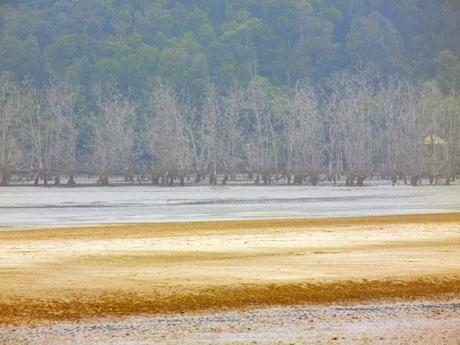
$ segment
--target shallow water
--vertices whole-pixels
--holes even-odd
[[[17,227],[79,224],[152,222],[200,220],[226,220],[276,218],[298,218],[344,216],[387,215],[460,211],[460,185],[448,186],[422,186],[418,187],[404,186],[377,185],[364,187],[300,186],[236,186],[156,187],[152,186],[114,187],[49,188],[39,187],[0,187],[0,226],[12,226]]]

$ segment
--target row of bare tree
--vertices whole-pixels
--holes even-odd
[[[286,91],[270,88],[256,79],[247,87],[235,87],[222,94],[210,86],[203,102],[198,105],[178,95],[172,87],[161,83],[154,86],[144,101],[138,102],[114,92],[95,91],[92,109],[79,107],[79,91],[66,82],[55,82],[40,91],[28,84],[18,85],[6,74],[0,80],[0,181],[2,185],[8,184],[13,174],[33,176],[34,184],[51,180],[60,185],[62,176],[68,176],[67,184],[74,185],[76,175],[83,172],[97,174],[101,185],[107,185],[112,175],[124,175],[127,181],[148,181],[154,184],[183,184],[192,177],[196,183],[225,184],[241,173],[249,174],[255,184],[283,181],[288,184],[318,183],[322,176],[334,182],[345,175],[347,185],[360,185],[370,176],[389,178],[394,182],[402,178],[415,186],[423,175],[435,180],[442,175],[448,184],[455,175],[455,167],[460,141],[460,102],[456,96],[444,97],[433,82],[416,85],[398,80],[376,85],[362,75],[339,79],[321,98],[311,87],[300,85]]]

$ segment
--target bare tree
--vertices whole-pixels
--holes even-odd
[[[261,176],[265,185],[271,182],[271,174],[273,173],[277,175],[279,168],[277,150],[277,139],[274,129],[273,98],[259,86],[254,84],[249,87],[247,99],[248,109],[246,121],[247,126],[251,128],[247,133],[248,137],[247,144],[247,155],[249,170],[256,174],[255,184],[260,183]]]
[[[407,169],[407,143],[405,139],[408,124],[406,120],[411,92],[411,86],[398,80],[392,80],[384,87],[380,91],[377,97],[378,104],[382,121],[382,141],[378,152],[379,156],[379,170],[385,174],[390,176],[393,185],[397,183],[398,178],[405,177]]]
[[[134,181],[135,171],[142,171],[141,183],[145,174],[151,174],[153,183],[171,185],[177,182],[182,186],[193,173],[198,184],[207,173],[211,185],[219,181],[224,185],[241,173],[253,175],[255,184],[271,183],[286,175],[288,184],[302,184],[308,181],[315,186],[324,170],[332,180],[346,174],[346,185],[363,185],[365,178],[382,175],[390,177],[394,185],[400,179],[417,186],[426,176],[435,184],[444,176],[446,185],[455,177],[455,167],[460,141],[460,103],[455,94],[445,97],[434,82],[415,84],[397,79],[370,83],[364,72],[357,75],[337,77],[322,99],[311,87],[301,84],[288,90],[274,88],[260,79],[255,79],[246,87],[234,87],[220,94],[211,84],[201,106],[197,107],[190,99],[185,99],[170,86],[160,83],[151,90],[148,100],[138,108],[129,98],[115,92],[108,93],[96,92],[94,121],[90,121],[92,150],[89,154],[80,150],[77,138],[81,133],[77,121],[77,90],[65,81],[51,83],[40,92],[29,84],[16,85],[8,75],[0,75],[0,184],[6,185],[14,172],[31,171],[37,185],[43,179],[45,186],[53,175],[57,185],[62,175],[69,175],[68,185],[75,185],[75,175],[82,171],[81,162],[90,161],[99,173],[99,183],[107,185],[112,174],[124,174],[126,181]]]
[[[67,174],[69,178],[66,185],[76,185],[75,176],[77,169],[77,141],[78,135],[76,119],[77,115],[75,109],[77,91],[67,81],[62,82],[53,82],[45,91],[44,99],[46,110],[50,114],[52,123],[52,137],[50,141],[49,158],[49,164],[50,170],[56,174],[55,180],[56,184],[60,184],[60,174]]]
[[[344,152],[344,139],[345,135],[343,126],[341,125],[340,120],[336,113],[338,110],[340,99],[340,94],[334,90],[327,100],[325,107],[325,132],[328,140],[327,141],[326,149],[328,165],[328,173],[329,179],[333,180],[335,185],[343,172]]]
[[[285,146],[285,165],[288,184],[290,184],[292,174],[294,174],[294,184],[301,184],[308,175],[310,177],[310,181],[313,185],[317,184],[321,167],[324,145],[323,127],[320,120],[318,105],[314,93],[310,88],[298,86],[295,89],[291,90],[283,119],[283,142]]]
[[[223,133],[223,116],[219,97],[214,86],[210,86],[207,92],[207,96],[202,111],[202,124],[201,128],[202,148],[202,161],[206,163],[209,176],[209,183],[213,184],[217,183],[217,174],[220,169],[223,169],[223,164],[221,161],[223,153],[223,146],[224,138],[222,137]]]
[[[23,103],[23,93],[20,87],[12,80],[11,75],[4,74],[0,76],[0,169],[1,173],[0,178],[0,185],[6,186],[10,179],[13,170],[18,162],[19,151],[20,147],[19,138],[23,133],[21,118]]]
[[[449,133],[445,131],[449,126],[449,118],[447,108],[442,96],[436,86],[431,83],[416,86],[396,81],[379,91],[380,106],[382,110],[382,118],[384,119],[383,142],[382,146],[386,150],[381,150],[382,154],[377,159],[385,166],[385,170],[391,175],[392,183],[396,183],[398,177],[410,175],[410,184],[415,186],[424,175],[429,176],[431,183],[443,173],[447,173],[448,158],[446,156],[447,152],[447,143],[440,136],[449,137]],[[434,139],[431,143],[429,138]]]
[[[243,158],[244,149],[243,132],[240,125],[241,119],[245,111],[246,103],[246,96],[244,90],[237,88],[231,88],[222,100],[222,109],[220,131],[220,143],[221,151],[219,159],[221,165],[224,173],[222,184],[226,184],[229,175],[233,179],[234,179],[238,171],[243,172],[243,168],[244,156]]]
[[[110,176],[116,172],[129,173],[133,160],[134,133],[133,126],[136,108],[127,98],[118,94],[113,94],[107,97],[103,97],[99,96],[98,107],[99,111],[96,120],[94,140],[94,149],[93,162],[97,167],[100,178],[99,181],[102,185],[108,185]]]
[[[31,165],[31,169],[35,176],[34,181],[34,185],[38,185],[41,178],[44,185],[48,185],[51,154],[51,146],[54,130],[54,122],[51,113],[43,106],[41,97],[37,89],[27,86],[27,90],[25,95],[23,111],[26,137],[24,150],[28,153],[28,159]]]
[[[347,175],[346,185],[362,185],[366,177],[372,173],[372,155],[375,148],[375,141],[373,140],[372,123],[372,91],[368,81],[365,75],[358,75],[353,78],[347,79],[343,85],[339,84],[334,85],[333,93],[329,100],[329,106],[328,110],[331,112],[329,120],[330,135],[333,139],[332,143],[334,146],[330,151],[335,153],[336,167],[342,166],[345,170]]]
[[[162,184],[173,184],[177,176],[183,186],[185,176],[191,169],[193,158],[193,151],[191,147],[190,126],[187,121],[184,107],[179,103],[173,90],[169,87],[163,84],[158,84],[152,91],[150,102],[150,109],[153,115],[149,125],[151,149],[156,159],[155,168],[156,175],[161,176]]]
[[[450,184],[450,180],[455,180],[455,172],[456,160],[460,154],[459,150],[460,146],[460,101],[459,97],[455,93],[453,90],[451,94],[445,99],[446,119],[444,129],[444,134],[448,144],[446,153],[447,157],[446,176],[446,184]]]
[[[446,156],[448,143],[445,139],[449,134],[446,130],[448,126],[448,114],[443,97],[437,85],[433,82],[427,82],[421,85],[414,108],[417,115],[416,126],[418,129],[417,144],[422,147],[419,149],[420,153],[419,157],[423,163],[419,175],[428,175],[431,183],[438,180],[441,175],[446,175],[448,160]]]

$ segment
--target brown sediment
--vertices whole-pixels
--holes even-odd
[[[322,219],[171,223],[79,227],[71,228],[9,231],[0,232],[0,323],[19,323],[70,320],[95,317],[190,312],[212,309],[228,309],[275,305],[320,304],[396,299],[407,300],[448,296],[456,298],[460,297],[460,213],[423,215]]]
[[[115,317],[135,315],[143,315],[193,312],[208,310],[244,309],[254,307],[281,305],[312,304],[319,305],[338,303],[357,302],[396,299],[410,300],[443,296],[456,297],[460,296],[460,277],[456,279],[420,279],[408,281],[399,280],[375,281],[343,281],[319,284],[309,283],[285,284],[271,284],[258,286],[222,287],[187,293],[178,292],[170,295],[157,294],[153,292],[149,295],[125,292],[113,293],[96,292],[87,294],[83,292],[79,295],[62,298],[52,298],[36,299],[21,297],[3,299],[0,305],[0,322],[8,324],[31,323],[42,321],[69,321],[95,317]]]

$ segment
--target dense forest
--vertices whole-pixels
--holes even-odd
[[[197,0],[180,1],[172,0],[143,0],[26,0],[20,1],[8,1],[0,7],[0,53],[1,69],[11,71],[18,80],[31,79],[38,87],[46,84],[51,76],[67,77],[86,91],[97,83],[140,95],[147,86],[160,79],[171,81],[177,86],[194,94],[203,94],[210,80],[223,90],[235,83],[247,82],[256,76],[262,76],[277,86],[294,86],[298,80],[307,80],[323,86],[334,74],[344,71],[354,72],[359,69],[370,69],[376,78],[394,74],[413,80],[438,78],[444,91],[459,86],[460,22],[460,6],[457,0]]]
[[[226,183],[238,174],[247,174],[254,183],[317,183],[322,177],[334,181],[345,175],[347,185],[360,184],[370,176],[388,177],[395,182],[402,178],[415,186],[424,175],[432,181],[443,175],[448,183],[454,178],[459,155],[460,131],[460,2],[455,0],[159,0],[155,1],[137,0],[25,0],[0,2],[0,184],[10,184],[13,175],[23,175],[46,184],[50,178],[57,184],[65,174],[72,186],[78,173],[98,174],[100,184],[108,184],[111,175],[124,175],[128,181],[147,181],[157,184],[184,184],[188,178],[197,183]]]

